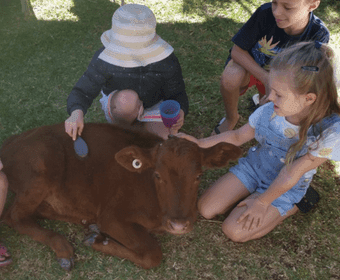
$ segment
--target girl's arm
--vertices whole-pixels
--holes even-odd
[[[307,172],[318,167],[323,163],[327,161],[327,158],[321,158],[315,157],[310,154],[307,154],[297,159],[289,166],[285,166],[280,172],[277,178],[273,182],[267,190],[267,191],[260,195],[259,198],[262,203],[269,205],[276,199],[289,190],[298,183],[299,179]]]
[[[183,138],[192,141],[196,143],[202,148],[208,148],[213,146],[218,143],[225,142],[233,144],[237,146],[239,146],[249,141],[255,137],[255,129],[250,126],[249,123],[247,123],[237,130],[227,131],[220,134],[214,135],[206,138],[198,139],[183,133],[180,133],[175,136]]]
[[[237,221],[239,223],[246,217],[251,221],[250,225],[249,230],[251,230],[255,227],[259,227],[264,218],[267,210],[273,201],[292,188],[306,172],[316,168],[326,161],[327,161],[327,158],[321,158],[315,157],[310,154],[305,154],[307,155],[301,157],[294,161],[291,165],[283,167],[278,176],[277,177],[266,191],[258,196],[256,199],[244,200],[236,206],[247,206],[246,211],[241,215]]]

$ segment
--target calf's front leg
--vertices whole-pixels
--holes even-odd
[[[145,228],[138,224],[118,223],[110,221],[111,226],[102,226],[100,229],[103,234],[99,234],[92,246],[92,248],[103,253],[127,259],[140,266],[146,269],[150,269],[159,265],[162,259],[162,253],[161,248],[157,240],[152,236],[149,233]],[[105,235],[110,237],[105,239]]]

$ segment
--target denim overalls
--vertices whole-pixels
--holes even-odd
[[[291,145],[299,140],[287,138],[278,134],[269,127],[270,121],[274,112],[272,103],[263,112],[261,116],[261,120],[255,131],[255,139],[260,143],[256,146],[250,148],[246,157],[239,159],[238,165],[230,168],[230,172],[237,176],[239,180],[243,183],[250,193],[256,192],[260,193],[264,193],[278,175],[280,171],[284,166],[287,152]],[[286,215],[287,211],[293,208],[294,204],[299,202],[305,194],[314,174],[316,173],[316,168],[305,173],[294,187],[272,202],[272,205],[277,208],[282,216]],[[307,134],[307,141],[302,150],[296,154],[295,159],[305,155],[308,151],[308,147],[317,140],[317,136],[313,134],[313,130],[310,128]],[[322,129],[324,130],[336,122],[340,120],[338,115],[334,114],[322,120]]]

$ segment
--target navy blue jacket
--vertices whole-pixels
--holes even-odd
[[[187,114],[189,105],[188,98],[185,90],[185,86],[180,65],[178,60],[174,53],[162,60],[142,67],[127,68],[113,65],[98,58],[98,57],[105,47],[101,47],[94,55],[86,71],[78,81],[72,90],[67,100],[67,110],[70,115],[75,109],[81,109],[85,114],[95,98],[98,96],[101,90],[107,95],[115,90],[131,89],[137,92],[140,99],[143,103],[144,108],[150,108],[161,100],[166,100],[171,99],[179,102],[184,113]]]

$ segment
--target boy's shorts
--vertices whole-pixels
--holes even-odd
[[[138,121],[145,122],[162,122],[162,121],[159,108],[162,101],[160,101],[160,102],[149,108],[143,110],[142,114],[140,114],[137,118]],[[117,92],[117,90],[112,92],[108,95],[105,95],[101,90],[102,98],[99,100],[102,106],[102,110],[104,111],[106,119],[109,123],[113,123],[113,118],[110,105],[112,96]]]
[[[240,93],[240,97],[241,96],[246,93],[247,90],[255,84],[260,94],[260,98],[265,95],[266,91],[265,92],[265,87],[261,81],[260,81],[252,75],[250,75],[250,79],[249,83],[247,87],[244,91]]]

